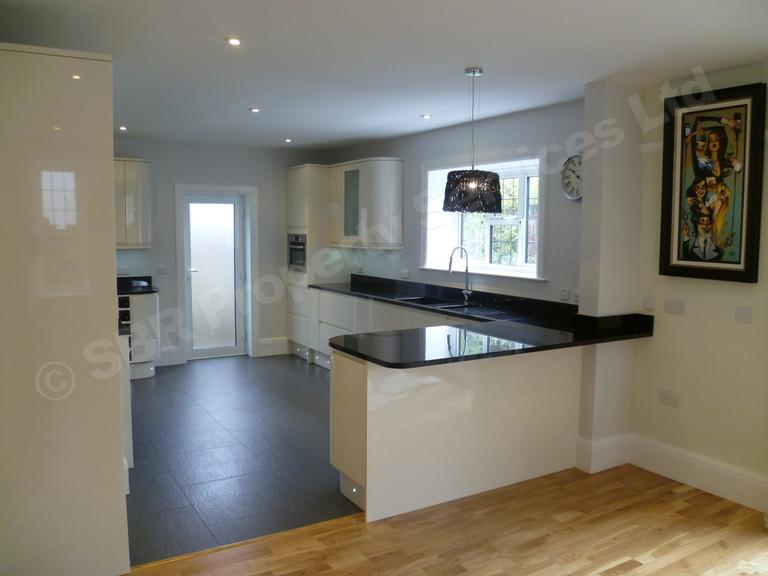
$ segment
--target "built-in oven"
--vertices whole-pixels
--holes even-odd
[[[307,236],[304,234],[288,234],[288,265],[290,270],[300,272],[306,272],[306,248]]]

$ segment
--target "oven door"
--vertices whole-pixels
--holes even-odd
[[[289,241],[288,246],[288,265],[291,270],[299,272],[306,272],[306,242],[301,242]]]

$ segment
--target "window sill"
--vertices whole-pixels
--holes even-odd
[[[527,274],[523,272],[509,273],[504,273],[493,271],[486,269],[474,270],[470,267],[469,272],[470,276],[482,276],[502,278],[508,278],[518,280],[526,280],[536,282],[548,282],[548,278],[536,276],[535,272],[531,274]],[[463,276],[465,273],[463,268],[459,269],[455,269],[449,273],[447,268],[443,268],[427,266],[420,266],[419,270],[437,271],[452,274],[458,274]]]

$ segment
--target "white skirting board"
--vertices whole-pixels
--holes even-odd
[[[717,459],[686,450],[633,433],[629,438],[629,446],[630,462],[640,467],[716,495],[764,512],[768,512],[768,476],[756,472],[743,467],[727,463]]]
[[[578,438],[578,468],[593,473],[626,463],[630,463],[639,467],[760,511],[768,513],[768,476],[749,469],[649,438],[645,436],[632,433],[594,441]]]
[[[629,434],[626,434],[592,441],[579,437],[577,443],[577,468],[590,473],[594,473],[627,463],[629,459]]]
[[[253,352],[253,357],[258,357],[290,354],[290,345],[287,337],[275,337],[273,338],[260,338],[257,342]]]

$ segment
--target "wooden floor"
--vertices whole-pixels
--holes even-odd
[[[132,576],[172,576],[385,575],[480,575],[487,576],[520,575],[552,576],[557,575],[667,575],[726,576],[768,574],[768,537],[761,513],[627,464],[592,476],[574,469],[366,525],[361,514],[263,537],[230,547],[134,568]]]

